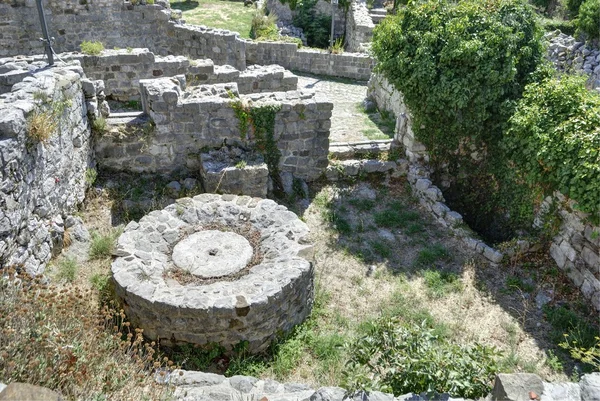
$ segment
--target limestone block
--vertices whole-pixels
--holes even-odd
[[[39,386],[24,383],[12,382],[0,393],[0,401],[21,401],[25,400],[48,401],[62,401],[63,397],[59,394],[47,388]]]
[[[492,401],[530,401],[529,392],[533,392],[539,395],[543,393],[544,387],[543,383],[539,376],[533,374],[521,373],[519,374],[498,374],[496,377],[494,387],[491,396]]]
[[[595,372],[593,373],[584,375],[580,381],[581,395],[581,401],[600,401],[600,372]]]

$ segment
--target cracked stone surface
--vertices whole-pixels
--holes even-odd
[[[217,343],[229,350],[242,341],[248,341],[248,348],[252,353],[266,349],[276,333],[287,331],[304,320],[311,310],[314,294],[314,269],[309,259],[312,247],[308,240],[308,227],[292,212],[271,200],[231,195],[203,194],[193,198],[183,198],[162,210],[150,212],[138,222],[129,223],[118,241],[115,260],[111,266],[117,293],[124,302],[124,309],[133,325],[144,329],[144,335],[163,344],[191,343],[202,345]],[[253,256],[253,249],[247,239],[231,231],[214,229],[223,226],[234,228],[248,227],[260,235],[259,250],[263,259],[239,276],[234,274],[246,267]],[[199,277],[213,279],[183,284],[165,273],[179,268]]]

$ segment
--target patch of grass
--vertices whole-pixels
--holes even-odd
[[[435,298],[440,298],[449,293],[462,291],[463,287],[462,283],[456,274],[449,272],[434,270],[424,270],[423,275],[424,281],[428,291],[428,296]]]
[[[102,117],[99,117],[92,121],[92,130],[94,133],[101,134],[105,133],[107,130],[107,124],[106,119]]]
[[[446,248],[440,244],[434,244],[432,245],[427,245],[424,249],[420,250],[416,257],[414,262],[414,266],[421,267],[426,267],[434,265],[436,262],[450,259],[450,254]]]
[[[90,259],[99,259],[110,258],[112,254],[115,244],[116,239],[119,235],[118,231],[115,230],[107,234],[101,234],[95,231],[91,232],[91,237],[90,248],[89,253]]]
[[[112,291],[111,286],[111,278],[109,274],[98,273],[94,273],[90,278],[90,283],[95,290],[100,294],[101,299],[107,299]]]
[[[386,259],[390,257],[392,253],[392,251],[391,247],[387,244],[383,242],[379,241],[371,241],[370,244],[371,248],[375,254],[384,259]]]
[[[348,201],[349,204],[358,210],[364,212],[372,210],[375,206],[375,201],[368,199],[357,198],[353,198]]]
[[[388,209],[378,212],[373,215],[375,223],[379,226],[389,228],[402,228],[406,227],[409,223],[417,221],[420,217],[418,213],[413,211],[399,211],[392,208],[388,208]]]
[[[547,352],[547,356],[545,362],[546,366],[548,366],[552,372],[557,373],[562,373],[564,372],[564,368],[561,360],[552,350],[548,350]]]
[[[331,220],[336,231],[340,234],[344,235],[348,235],[352,233],[352,227],[348,220],[344,218],[338,213],[333,213],[332,216],[332,220]]]
[[[595,338],[598,334],[598,328],[591,324],[579,313],[567,306],[553,306],[545,305],[543,309],[547,320],[552,325],[553,329],[550,334],[551,340],[557,344],[561,343],[564,339],[565,333],[570,339],[570,341],[576,343],[579,347],[592,348],[596,343]]]
[[[224,353],[224,348],[215,343],[202,346],[191,344],[183,344],[173,347],[164,348],[165,353],[177,364],[181,366],[183,369],[192,370],[205,370],[219,357]]]
[[[511,276],[506,278],[506,286],[508,291],[511,292],[518,290],[527,293],[531,293],[535,290],[535,286],[533,284],[527,283],[522,280],[519,277]]]
[[[73,282],[76,276],[77,272],[79,268],[76,259],[72,258],[63,258],[56,265],[58,269],[57,276],[58,279],[67,281],[68,282]]]
[[[219,0],[202,0],[202,2],[194,0],[170,0],[171,8],[181,10],[183,18],[188,24],[203,25],[220,29],[225,29],[237,32],[244,38],[250,38],[251,22],[256,11],[256,7],[245,7],[243,2]]]
[[[80,49],[82,53],[89,55],[98,55],[104,50],[104,46],[101,42],[97,41],[83,41],[80,45]]]

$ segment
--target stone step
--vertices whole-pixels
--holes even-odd
[[[151,121],[150,117],[143,112],[123,112],[119,113],[111,113],[106,120],[107,125],[111,126],[126,125],[144,125]]]
[[[345,160],[363,156],[376,157],[382,153],[390,151],[391,140],[371,140],[373,141],[368,141],[348,143],[334,143],[330,144],[329,151],[330,156],[332,159]]]
[[[382,174],[386,174],[394,178],[405,176],[407,174],[409,165],[407,160],[401,159],[394,161],[388,161],[376,159],[351,160],[339,160],[331,161],[325,172],[325,177],[330,181],[334,182],[339,180],[354,179],[364,177],[369,174],[377,173]]]
[[[375,15],[386,16],[387,14],[387,9],[383,8],[374,8],[369,11],[371,15]]]
[[[376,25],[382,21],[385,17],[385,16],[370,14],[371,18],[374,24]]]

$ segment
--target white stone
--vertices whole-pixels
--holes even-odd
[[[206,278],[219,277],[235,273],[246,267],[253,255],[253,249],[248,240],[236,233],[210,230],[195,233],[174,245],[172,258],[176,266],[200,277]]]

